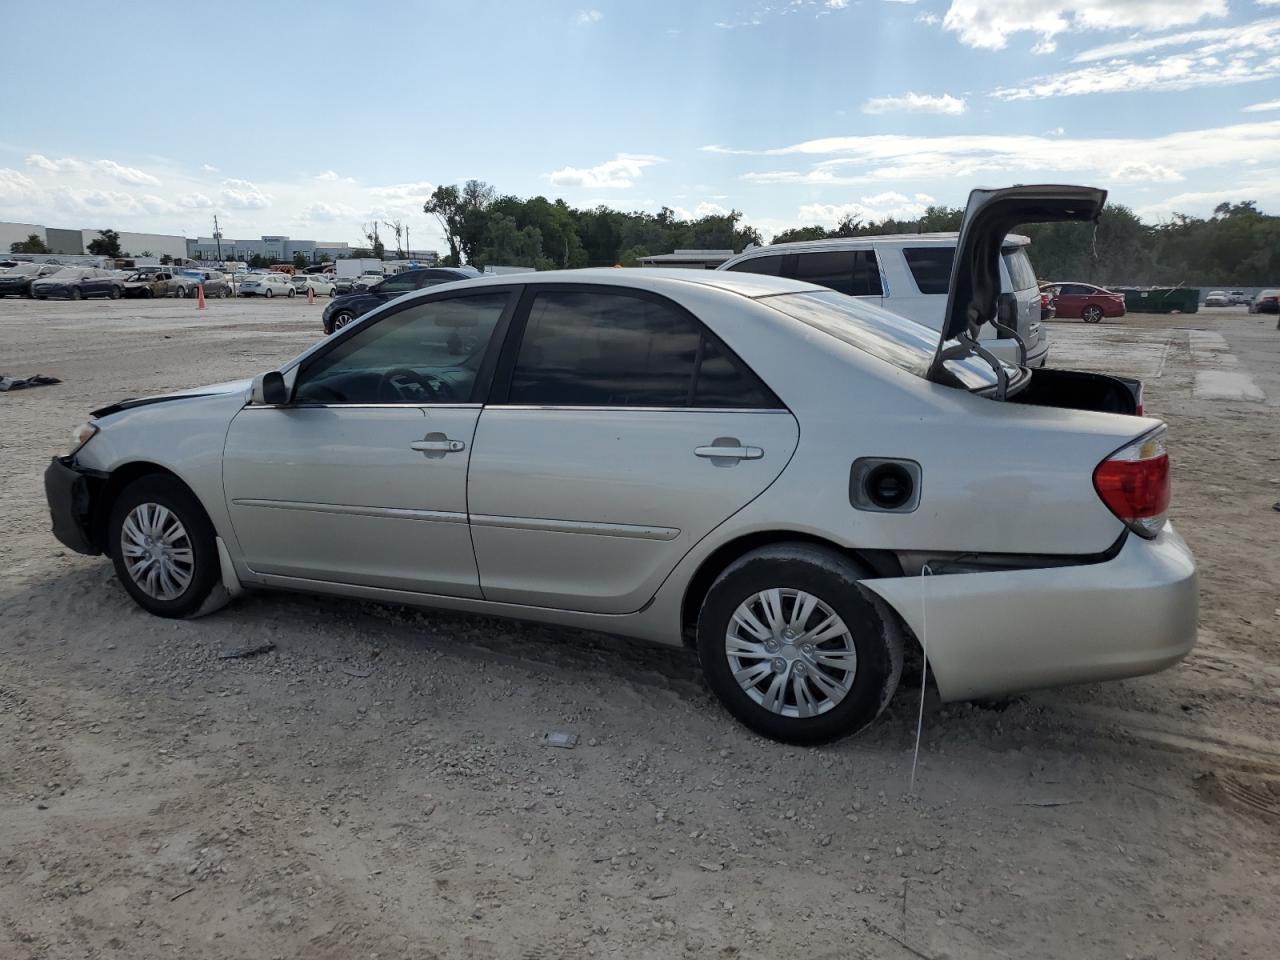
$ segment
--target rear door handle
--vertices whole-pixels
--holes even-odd
[[[695,448],[694,452],[696,456],[703,458],[717,459],[750,460],[761,459],[764,453],[763,449],[755,446],[726,446],[708,445]]]
[[[450,439],[441,433],[431,433],[425,439],[410,443],[411,450],[427,453],[447,453],[463,451],[466,447],[465,441]]]

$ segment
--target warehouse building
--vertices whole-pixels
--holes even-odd
[[[24,241],[34,233],[57,255],[82,255],[86,253],[88,244],[99,237],[100,229],[75,229],[48,227],[37,224],[10,222],[0,222],[0,253],[8,253],[13,243]],[[133,256],[150,256],[158,259],[166,255],[176,259],[187,257],[187,240],[183,236],[127,232],[119,232],[121,252]]]
[[[255,255],[272,261],[289,262],[299,253],[311,264],[351,257],[353,250],[347,242],[328,242],[308,240],[294,240],[284,235],[265,235],[257,239],[251,240],[222,238],[220,242],[213,237],[201,237],[188,241],[184,255],[195,260],[213,260],[218,259],[248,262]]]

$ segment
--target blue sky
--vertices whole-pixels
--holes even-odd
[[[438,243],[438,231],[420,207],[433,185],[480,177],[508,194],[560,196],[573,204],[697,213],[735,208],[765,231],[854,216],[910,215],[932,202],[960,205],[971,187],[1042,181],[1091,182],[1154,221],[1177,211],[1203,215],[1221,200],[1254,199],[1280,213],[1280,0],[769,0],[765,2],[397,3],[361,7],[315,0],[301,6],[245,4],[179,15],[173,5],[0,1],[8,42],[0,73],[8,104],[0,131],[0,220],[208,235],[216,212],[228,238],[280,233],[302,238],[357,241],[363,221],[398,218],[410,224],[414,246]]]

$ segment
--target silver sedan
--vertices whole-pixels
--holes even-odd
[[[284,589],[515,617],[696,647],[708,683],[734,715],[760,734],[802,744],[858,731],[882,711],[898,684],[906,642],[920,642],[944,700],[1155,672],[1180,660],[1194,644],[1198,611],[1195,560],[1167,520],[1170,487],[1165,425],[1140,415],[1140,385],[1096,374],[1006,365],[981,349],[980,325],[995,316],[1002,237],[1022,221],[1094,219],[1106,194],[1083,187],[1023,187],[973,194],[961,234],[942,333],[827,289],[778,277],[720,272],[625,270],[566,271],[468,280],[398,297],[257,379],[107,405],[77,431],[74,451],[50,464],[45,481],[56,537],[77,551],[110,555],[122,585],[141,607],[166,618],[206,613],[247,589]]]

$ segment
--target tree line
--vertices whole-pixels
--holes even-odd
[[[658,213],[618,211],[602,205],[585,210],[539,196],[526,199],[500,194],[490,185],[474,179],[463,184],[437,187],[422,209],[437,219],[449,250],[444,265],[519,265],[545,269],[636,264],[641,257],[670,252],[678,248],[742,249],[763,242],[758,230],[743,223],[739,210],[687,220],[665,206]],[[1097,224],[1062,223],[1026,225],[1018,230],[1033,239],[1029,252],[1039,278],[1056,280],[1071,279],[1101,284],[1166,285],[1205,282],[1262,287],[1280,282],[1280,218],[1261,212],[1254,201],[1220,204],[1207,219],[1176,213],[1167,223],[1146,224],[1124,204],[1107,204]],[[958,230],[964,211],[959,208],[931,205],[919,218],[864,220],[847,217],[831,229],[817,225],[784,230],[772,238],[773,243],[832,238]]]

